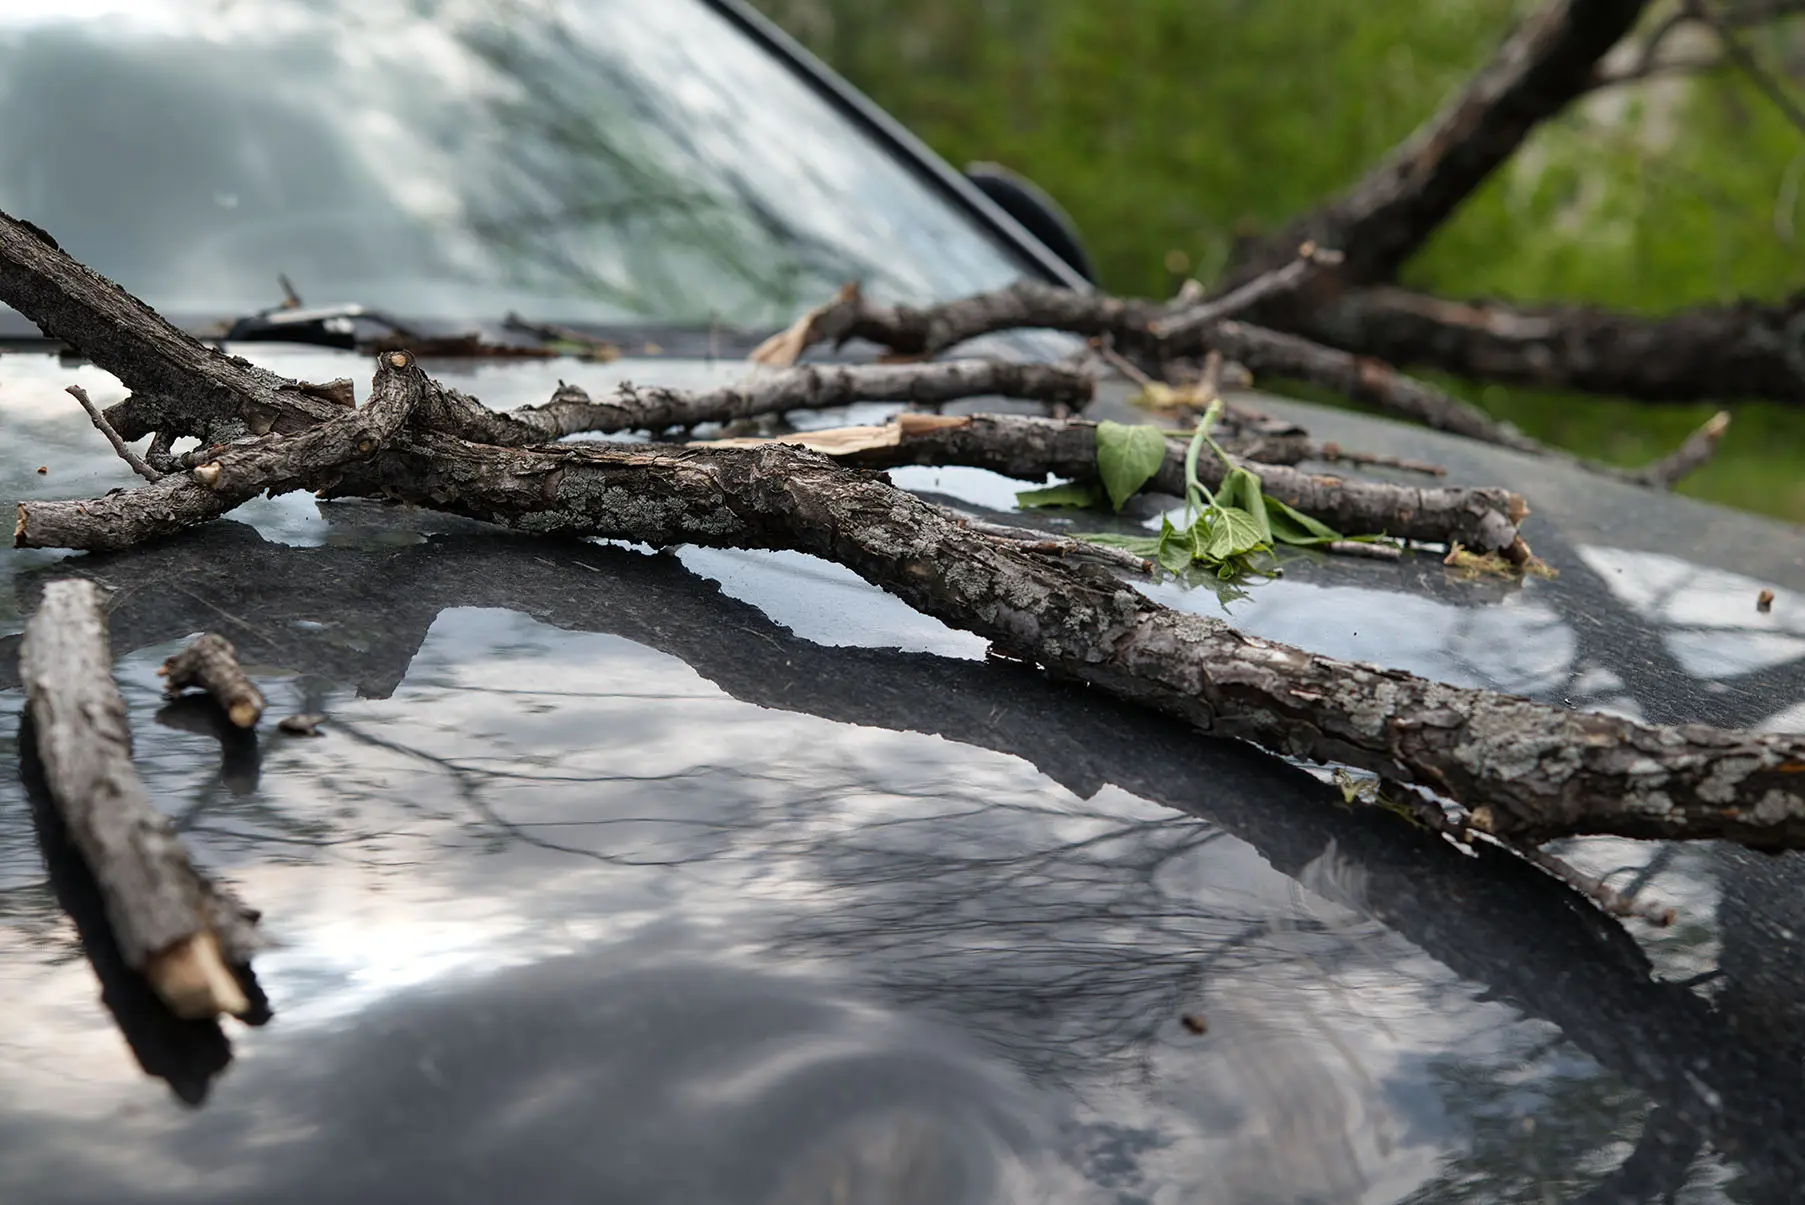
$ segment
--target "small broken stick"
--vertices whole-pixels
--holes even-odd
[[[298,714],[285,717],[277,723],[278,729],[284,733],[303,736],[319,736],[318,726],[325,721],[326,716],[315,714]]]
[[[237,660],[234,646],[222,636],[206,632],[182,652],[166,660],[159,672],[167,681],[167,692],[172,698],[191,686],[203,689],[217,701],[235,725],[245,729],[254,728],[263,713],[265,702],[263,695],[244,673]]]
[[[153,990],[178,1016],[194,1019],[246,1014],[252,1006],[231,967],[246,967],[257,944],[256,914],[196,869],[167,817],[154,806],[131,761],[131,739],[124,702],[112,677],[105,614],[97,586],[81,578],[50,582],[20,644],[20,667],[37,750],[51,800],[101,892],[109,925],[126,965],[143,973]]]

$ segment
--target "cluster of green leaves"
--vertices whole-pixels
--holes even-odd
[[[1270,230],[1352,184],[1457,89],[1537,0],[1377,0],[1330,6],[1315,0],[984,0],[758,0],[770,13],[955,163],[996,159],[1036,179],[1074,215],[1108,288],[1119,293],[1167,295],[1184,273],[1209,278],[1244,231]],[[1450,296],[1588,302],[1653,313],[1740,296],[1775,298],[1798,286],[1805,222],[1805,159],[1796,130],[1735,69],[1606,90],[1536,132],[1519,156],[1474,196],[1406,269],[1405,284]],[[1670,451],[1716,407],[1670,407],[1449,381],[1445,385],[1538,438],[1616,463],[1638,464]],[[1805,521],[1805,425],[1783,405],[1743,405],[1715,460],[1683,484],[1680,491]],[[1805,16],[1743,32],[1771,68],[1799,59]],[[1648,6],[1651,26],[1672,10],[1666,3]]]
[[[1182,527],[1165,515],[1158,536],[1088,533],[1081,538],[1130,550],[1177,575],[1206,571],[1224,582],[1250,575],[1271,575],[1276,567],[1272,554],[1277,545],[1304,546],[1320,545],[1348,538],[1266,493],[1258,475],[1233,461],[1209,433],[1221,410],[1220,402],[1211,405],[1192,435],[1185,457],[1186,511]],[[1074,482],[1020,492],[1018,504],[1036,507],[1097,507],[1106,501],[1117,512],[1158,473],[1167,454],[1167,433],[1156,425],[1099,423],[1096,436],[1098,479],[1092,482]],[[1198,477],[1199,460],[1206,446],[1227,469],[1219,488],[1213,492]]]

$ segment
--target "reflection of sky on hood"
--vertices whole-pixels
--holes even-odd
[[[906,1200],[1395,1201],[1495,1172],[1528,1118],[1553,1114],[1579,1156],[1547,1177],[1614,1168],[1637,1135],[1647,1101],[1560,1033],[1397,935],[1359,857],[1331,840],[1287,877],[1238,835],[1113,785],[1082,798],[1025,759],[945,736],[870,727],[743,702],[674,655],[608,632],[564,630],[505,609],[443,609],[390,697],[356,698],[356,648],[334,681],[270,670],[271,716],[318,707],[332,717],[320,740],[267,736],[260,786],[242,797],[220,785],[216,743],[156,725],[157,664],[178,642],[116,652],[147,781],[209,865],[231,875],[278,943],[256,961],[278,1015],[267,1029],[233,1031],[237,1057],[200,1113],[184,1113],[134,1065],[48,897],[15,779],[0,784],[0,987],[14,1037],[0,1037],[0,1198],[114,1201],[130,1189],[163,1200],[325,1199],[392,1188],[487,1191],[506,1171],[556,1199],[574,1165],[589,1169],[574,1192],[796,1200],[823,1183],[915,1184]],[[1301,565],[1231,605],[1230,621],[1260,635],[1441,678],[1633,712],[1629,667],[1590,659],[1555,582],[1503,593],[1447,588],[1401,592],[1387,567]],[[1792,592],[1757,616],[1754,580],[1652,554],[1588,545],[1578,555],[1690,674],[1730,678],[1763,663],[1748,641],[1805,639]],[[972,660],[984,647],[821,562],[790,554],[683,550],[682,564],[814,645],[892,648]],[[103,406],[124,394],[108,376],[46,357],[7,356],[3,439],[27,452],[0,460],[0,485],[14,496],[77,496],[128,483],[60,387],[83,382]],[[1620,884],[1646,871],[1683,916],[1673,931],[1637,935],[1661,978],[1681,982],[1717,967],[1719,885],[1708,851],[1591,840],[1565,852]],[[265,538],[299,546],[399,545],[418,536],[294,496],[245,508]],[[462,367],[444,378],[499,407],[545,400],[567,364]],[[997,506],[1016,486],[986,473],[922,469],[898,476],[912,486]],[[321,379],[354,370],[343,356],[274,350],[259,357],[286,374]],[[1148,593],[1177,607],[1222,615],[1214,593],[1155,583]],[[737,364],[659,368],[675,384],[733,379]],[[260,1177],[310,1184],[310,1197],[259,1196]],[[584,366],[592,391],[646,365]],[[11,590],[0,592],[0,632],[23,622]],[[2,552],[8,576],[55,557]],[[419,1121],[387,1119],[372,1102],[400,1101]],[[774,629],[744,628],[719,639],[769,642]],[[1208,1035],[1186,1033],[1179,1016],[1207,1016]]]
[[[138,1075],[95,1006],[91,973],[59,940],[37,948],[8,937],[9,1011],[29,1033],[60,1033],[55,1057],[7,1076],[4,1143],[34,1132],[33,1156],[0,1172],[9,1199],[50,1177],[102,1189],[113,1174],[190,1199],[239,1199],[253,1189],[207,1168],[215,1141],[264,1152],[277,1168],[308,1142],[348,1141],[296,1075],[354,1074],[334,1061],[388,1024],[394,1005],[433,1010],[577,957],[607,998],[617,965],[741,967],[751,997],[773,990],[783,1010],[827,1010],[824,1032],[787,1029],[702,1076],[681,1098],[736,1117],[774,1106],[815,1068],[859,1064],[892,1047],[901,1061],[867,1086],[875,1101],[905,1090],[909,1066],[930,1078],[934,1109],[978,1108],[1040,1133],[986,1132],[962,1162],[1079,1200],[1068,1159],[1097,1169],[1141,1149],[1120,1171],[1153,1199],[1246,1200],[1287,1161],[1307,1191],[1371,1190],[1393,1200],[1429,1175],[1459,1134],[1424,1067],[1453,1050],[1466,1066],[1510,1067],[1547,1027],[1516,1022],[1380,928],[1276,875],[1243,843],[1118,790],[1081,801],[1020,760],[931,737],[861,728],[754,707],[729,698],[678,660],[609,635],[556,631],[506,611],[442,612],[402,685],[389,700],[329,699],[330,737],[270,742],[260,791],[240,801],[218,791],[207,741],[158,732],[139,741],[152,796],[170,802],[206,864],[222,868],[265,913],[274,947],[256,965],[279,1011],[270,1028],[238,1035],[239,1057],[193,1128]],[[390,1092],[452,1091],[479,1056],[435,1046]],[[155,697],[156,648],[129,655],[119,672],[141,734]],[[88,1140],[118,1143],[121,1124],[148,1159],[84,1162]],[[1211,1037],[1183,1035],[1175,1016],[1194,1008],[1211,1016]],[[580,1094],[584,1069],[558,1113],[616,1107]],[[272,713],[294,706],[296,683],[272,683]],[[748,1008],[727,982],[720,1009]],[[871,1133],[902,1133],[880,1114]],[[692,1123],[670,1102],[669,1127]],[[978,1044],[950,1062],[945,1045]]]

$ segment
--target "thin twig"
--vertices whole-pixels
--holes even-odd
[[[1685,0],[1682,11],[1710,27],[1723,47],[1726,55],[1762,94],[1801,132],[1805,132],[1805,113],[1720,16],[1709,9],[1699,0]]]
[[[1324,551],[1336,555],[1384,561],[1399,561],[1402,555],[1402,548],[1398,544],[1350,540],[1336,540],[1322,545]]]
[[[1601,879],[1586,872],[1539,847],[1513,841],[1493,839],[1504,847],[1511,850],[1539,869],[1572,887],[1595,902],[1610,915],[1625,918],[1638,918],[1660,927],[1669,927],[1676,918],[1675,908],[1650,901],[1642,901],[1619,892]]]
[[[1622,918],[1639,918],[1660,927],[1671,926],[1676,916],[1673,907],[1637,900],[1633,894],[1620,892],[1598,877],[1587,873],[1538,846],[1478,831],[1468,826],[1464,813],[1452,818],[1435,799],[1414,786],[1383,776],[1379,777],[1378,800],[1403,809],[1418,822],[1465,846],[1480,839],[1514,854],[1593,901],[1609,915]]]
[[[1445,467],[1426,462],[1385,455],[1344,450],[1336,442],[1326,442],[1315,449],[1316,455],[1311,458],[1333,463],[1340,462],[1371,467],[1391,468],[1424,474],[1440,478],[1448,475]]]
[[[93,424],[109,441],[118,455],[139,475],[153,483],[160,481],[164,474],[151,467],[131,449],[106,419],[81,386],[71,384],[66,391],[78,401],[87,413]]]
[[[1240,312],[1269,297],[1294,290],[1320,268],[1338,265],[1345,259],[1341,252],[1317,247],[1314,243],[1306,242],[1299,249],[1298,258],[1285,266],[1257,277],[1222,296],[1154,323],[1151,328],[1154,335],[1162,339],[1187,335]]]
[[[975,532],[1010,542],[1023,550],[1096,561],[1143,575],[1151,575],[1155,568],[1153,563],[1125,549],[1099,544],[1038,530],[995,523],[950,507],[940,506],[940,510],[950,518]]]

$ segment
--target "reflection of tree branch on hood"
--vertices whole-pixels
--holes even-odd
[[[163,643],[234,613],[243,623],[233,635],[248,663],[285,666],[340,681],[398,683],[441,608],[504,607],[564,630],[612,632],[676,656],[740,700],[871,727],[931,733],[1024,758],[1082,799],[1109,785],[1201,817],[1251,844],[1279,871],[1297,877],[1333,842],[1340,860],[1361,868],[1364,913],[1531,1017],[1549,1020],[1598,1063],[1699,1123],[1717,1145],[1735,1148],[1776,1183],[1804,1171],[1805,1107],[1797,1088],[1775,1075],[1769,1054],[1738,1039],[1736,1022],[1684,987],[1655,981],[1646,957],[1621,928],[1537,871],[1492,851],[1469,857],[1382,814],[1336,807],[1334,787],[1243,746],[1199,739],[1191,730],[1022,670],[882,650],[825,647],[800,639],[691,576],[674,560],[591,546],[568,549],[555,561],[505,535],[440,536],[403,549],[289,548],[265,542],[248,528],[226,522],[169,545],[63,563],[23,579],[26,604],[47,576],[71,569],[133,589],[122,591],[111,620],[117,650]],[[1117,979],[1106,966],[1091,968],[1105,1008],[1087,1019],[1081,982],[1048,999],[1058,1025],[1095,1025],[1092,1053],[1132,1050],[1137,1024],[1109,1039],[1130,1016],[1144,1029],[1197,980],[1198,963],[1127,957]],[[817,936],[848,952],[907,939],[885,928],[895,913],[875,904],[870,927],[839,923]],[[1194,839],[1182,826],[1153,822],[1123,848],[1159,835],[1144,867]],[[1770,934],[1762,956],[1769,967],[1805,965],[1799,942]],[[959,869],[955,850],[949,888],[986,891],[989,872]],[[981,992],[967,1002],[983,1010],[1020,1010],[1019,994]],[[839,881],[856,882],[880,850],[855,853]],[[1146,889],[1132,871],[1111,887],[1114,900]],[[1142,925],[1156,923],[1158,909],[1144,903],[1127,910]],[[906,959],[889,956],[879,971],[907,976]],[[885,873],[920,876],[914,855]],[[1011,912],[1040,932],[1027,899]],[[935,916],[905,898],[910,913],[931,926]]]

